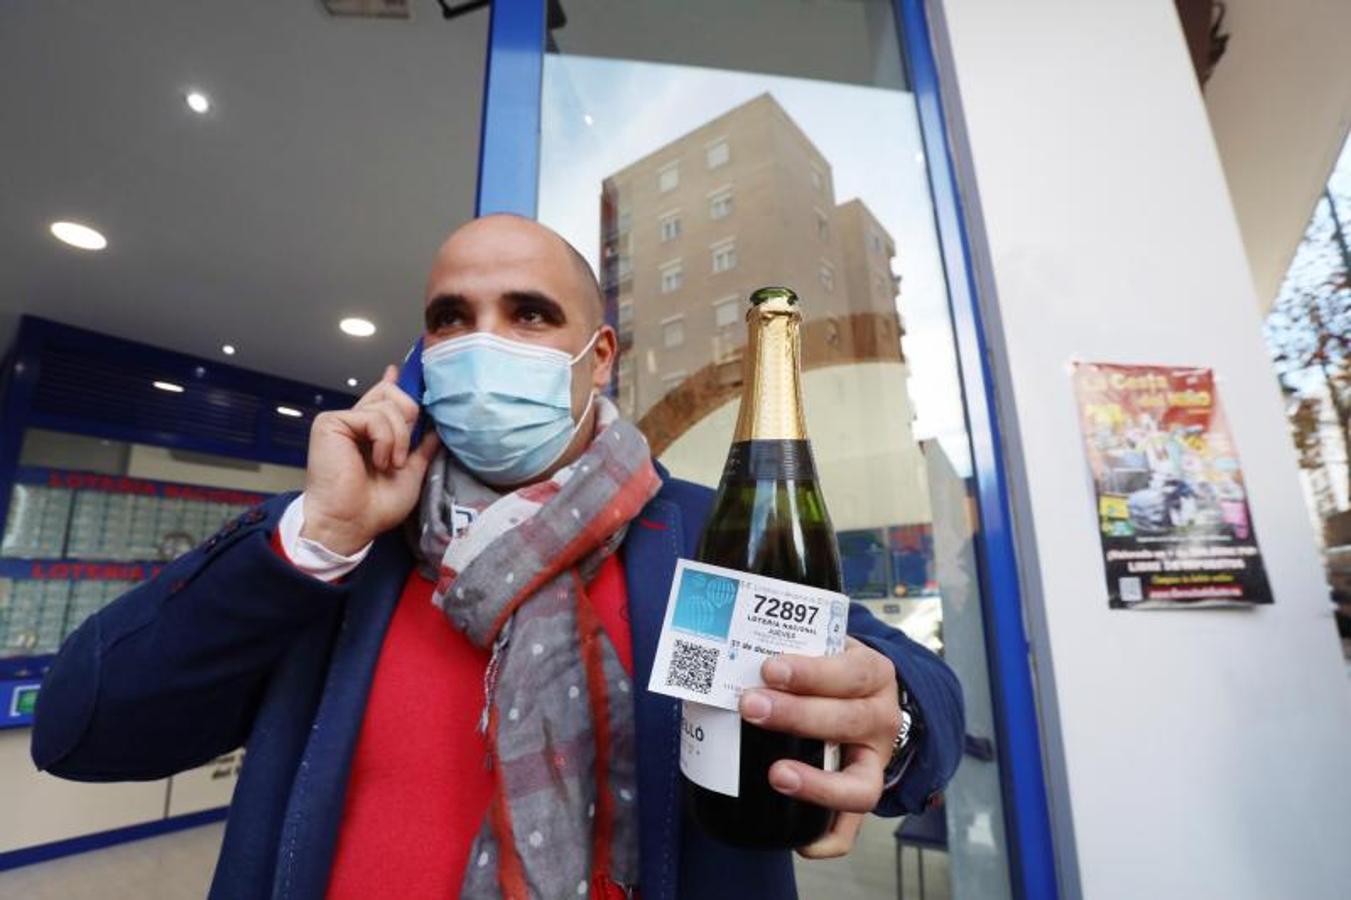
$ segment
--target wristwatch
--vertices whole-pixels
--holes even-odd
[[[904,775],[917,752],[924,727],[919,711],[907,689],[902,685],[897,685],[900,689],[900,724],[894,738],[891,757],[884,771],[884,789],[889,789],[899,782]]]

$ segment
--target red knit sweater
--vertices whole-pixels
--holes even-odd
[[[415,572],[407,579],[380,653],[349,776],[344,811],[327,896],[331,898],[410,897],[457,897],[469,853],[486,813],[494,786],[492,773],[485,766],[487,747],[477,728],[483,701],[483,677],[489,655],[453,628],[431,601],[433,584]],[[610,556],[587,589],[626,670],[633,671],[624,576],[617,556]]]

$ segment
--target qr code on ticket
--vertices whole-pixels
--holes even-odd
[[[708,647],[675,638],[667,677],[667,685],[688,690],[700,694],[709,694],[712,688],[720,650],[715,647]]]

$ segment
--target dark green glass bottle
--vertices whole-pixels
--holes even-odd
[[[736,429],[713,508],[700,540],[699,561],[834,591],[841,591],[840,565],[835,536],[817,480],[803,415],[800,373],[800,312],[796,295],[786,288],[773,287],[756,290],[750,298],[745,379]],[[768,769],[776,760],[790,758],[821,768],[827,762],[824,742],[765,730],[740,720],[739,760],[737,754],[735,725],[724,721],[722,729],[708,727],[716,717],[739,717],[738,713],[685,703],[685,727],[689,732],[732,734],[725,747],[705,747],[715,758],[725,752],[727,766],[739,766],[738,797],[711,790],[684,776],[686,796],[695,819],[713,837],[736,846],[764,849],[798,847],[812,842],[829,828],[833,812],[779,793],[768,783]]]

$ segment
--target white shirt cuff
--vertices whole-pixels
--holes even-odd
[[[282,548],[291,563],[305,573],[324,581],[334,581],[343,577],[353,570],[363,561],[370,550],[373,542],[368,544],[349,557],[333,551],[316,541],[300,536],[304,524],[303,493],[290,502],[279,522],[279,535]]]

